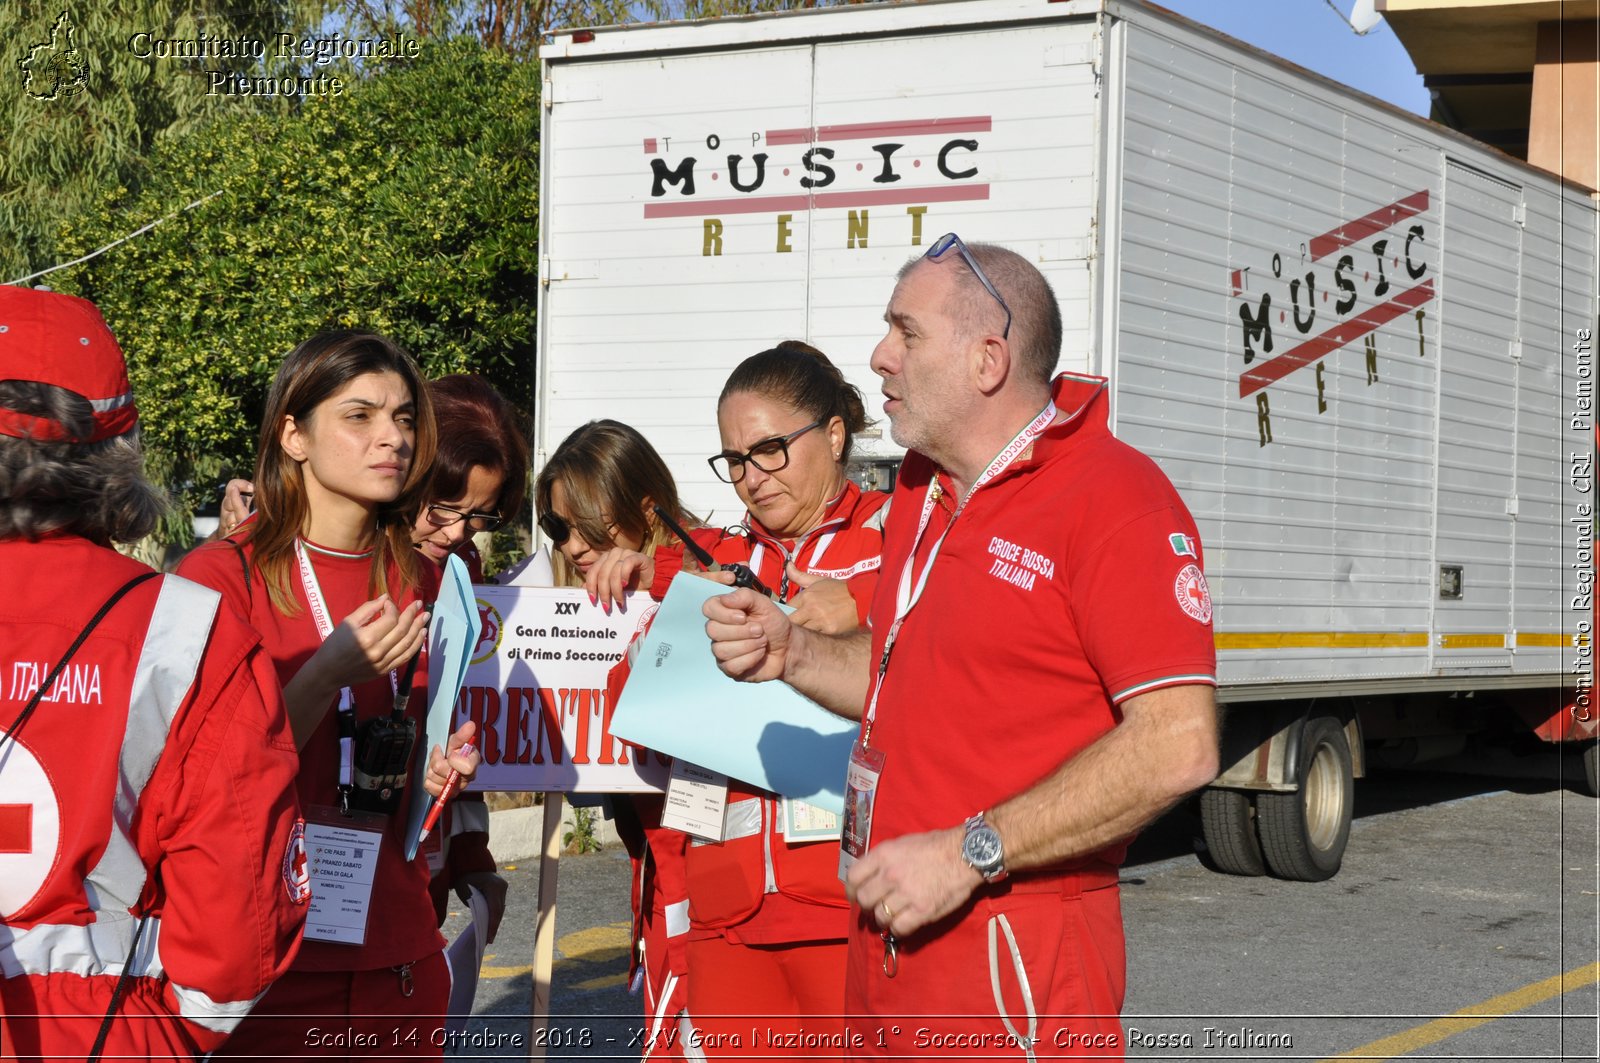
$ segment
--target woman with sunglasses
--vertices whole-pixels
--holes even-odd
[[[558,585],[582,586],[603,558],[618,555],[644,557],[672,547],[673,535],[654,513],[657,505],[683,527],[697,528],[699,522],[682,507],[671,471],[651,444],[632,427],[612,420],[595,420],[577,428],[563,440],[540,471],[534,488],[539,527],[550,543]],[[686,932],[688,921],[682,860],[688,836],[659,826],[663,800],[660,795],[618,795],[610,801],[611,816],[631,858],[633,915],[629,978],[641,974],[648,1052],[656,1060],[684,1059],[679,1039],[664,1044],[663,1031],[670,1034],[687,1002]],[[615,704],[640,642],[636,636],[626,656],[608,675],[608,704]]]
[[[192,552],[179,573],[218,590],[255,626],[279,676],[300,761],[296,787],[309,822],[362,833],[350,850],[371,876],[370,891],[352,896],[359,914],[336,933],[314,917],[292,967],[258,1003],[223,1051],[289,1059],[304,1052],[315,1027],[327,1032],[333,1015],[345,1039],[328,1047],[378,1045],[388,1053],[437,1059],[443,1052],[432,1040],[438,1016],[446,1009],[450,980],[429,894],[428,862],[404,857],[410,786],[420,785],[437,797],[451,768],[471,779],[479,758],[459,750],[474,734],[470,723],[449,738],[448,757],[435,746],[422,779],[409,769],[415,742],[423,740],[426,667],[418,667],[410,704],[398,699],[400,675],[423,645],[427,618],[423,605],[438,589],[437,569],[419,560],[411,535],[437,438],[431,406],[411,356],[389,340],[370,333],[343,331],[315,335],[288,354],[269,392],[254,483],[259,512],[231,538]],[[286,887],[305,885],[305,856],[284,866]],[[320,829],[307,831],[307,846],[316,861]]]
[[[797,341],[788,341],[743,361],[727,380],[716,409],[723,451],[709,460],[718,477],[732,484],[749,511],[742,526],[732,531],[695,533],[717,562],[746,564],[775,596],[796,605],[795,620],[818,630],[841,634],[862,624],[876,583],[888,494],[862,491],[845,476],[854,435],[868,425],[861,396],[819,350]],[[812,1050],[785,1049],[784,1033],[842,1037],[843,983],[848,907],[838,875],[838,839],[790,844],[784,823],[798,814],[815,822],[826,815],[730,779],[722,844],[691,844],[684,856],[691,924],[688,936],[689,1015],[709,1056],[742,1052],[753,1015],[777,1034],[760,1052],[810,1054]],[[587,585],[605,603],[633,583],[647,584],[658,598],[681,565],[681,551],[660,551],[652,557],[615,551],[589,569]]]

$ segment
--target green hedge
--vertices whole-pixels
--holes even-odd
[[[387,333],[412,351],[429,374],[480,371],[523,407],[531,411],[537,279],[538,66],[456,40],[424,43],[420,59],[394,63],[338,96],[309,97],[292,115],[226,115],[179,142],[159,147],[137,195],[120,189],[61,235],[64,259],[85,253],[215,192],[213,198],[83,265],[52,274],[45,283],[95,300],[127,351],[154,475],[172,489],[180,507],[171,535],[181,542],[189,508],[209,494],[218,478],[251,469],[262,404],[277,362],[293,345],[322,328],[363,327]]]

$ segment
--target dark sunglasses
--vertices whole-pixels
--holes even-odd
[[[1008,339],[1012,316],[1009,306],[991,282],[959,236],[952,232],[941,237],[929,248],[924,257],[930,260],[937,261],[953,248],[957,250],[974,275],[993,298],[999,303],[1006,315],[1006,323],[1001,337]]]
[[[545,536],[549,538],[551,547],[558,547],[565,543],[571,536],[572,528],[568,521],[551,510],[543,514],[538,519],[538,525]]]
[[[434,528],[444,528],[465,520],[468,528],[472,533],[490,532],[500,527],[504,519],[500,514],[474,511],[466,512],[438,504],[432,504],[427,507],[425,514],[427,520]]]
[[[803,434],[821,426],[825,422],[818,420],[788,434],[759,441],[746,452],[725,451],[708,459],[708,463],[721,481],[734,485],[744,478],[746,464],[751,464],[763,472],[774,473],[786,467],[789,460],[789,444]]]

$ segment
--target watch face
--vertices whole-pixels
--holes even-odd
[[[981,871],[991,869],[1000,863],[1002,850],[1001,841],[997,831],[985,825],[974,828],[966,835],[963,846],[963,854],[967,861]]]

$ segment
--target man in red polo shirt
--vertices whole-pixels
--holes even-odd
[[[1217,772],[1217,724],[1210,599],[1195,522],[1156,464],[1110,435],[1105,379],[1053,373],[1063,336],[1057,300],[1043,276],[1025,259],[998,246],[966,246],[952,233],[903,268],[885,316],[890,329],[873,354],[895,440],[909,451],[896,486],[868,633],[830,638],[794,626],[765,599],[741,589],[707,602],[708,629],[722,670],[746,681],[780,679],[863,727],[849,766],[849,808],[841,867],[854,908],[846,980],[852,1055],[1120,1056],[1125,961],[1116,874],[1129,837]]]

